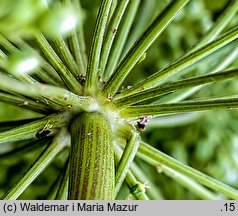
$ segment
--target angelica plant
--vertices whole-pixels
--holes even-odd
[[[2,198],[7,200],[21,198],[26,190],[39,177],[44,174],[44,170],[57,160],[62,164],[58,176],[47,194],[47,199],[91,199],[96,200],[129,199],[162,199],[163,195],[144,169],[141,161],[156,167],[157,171],[164,174],[193,192],[199,199],[219,199],[219,194],[230,199],[238,199],[238,191],[233,187],[199,171],[143,141],[143,134],[147,127],[158,124],[162,117],[175,118],[176,114],[182,117],[181,113],[234,109],[238,108],[238,99],[236,94],[197,97],[196,93],[214,83],[237,79],[238,67],[228,67],[236,60],[237,50],[238,27],[234,24],[227,26],[235,17],[238,7],[237,1],[233,0],[227,2],[215,23],[211,23],[197,43],[191,44],[171,62],[143,78],[137,78],[137,73],[141,73],[143,63],[152,59],[150,51],[166,31],[185,10],[191,11],[199,5],[196,0],[191,1],[187,0],[161,1],[158,6],[158,10],[150,14],[144,12],[152,11],[152,5],[158,1],[122,0],[100,0],[94,26],[90,31],[93,39],[86,37],[90,23],[85,9],[87,2],[76,0],[65,0],[54,2],[24,0],[21,4],[4,1],[3,5],[8,11],[1,10],[0,39],[1,52],[0,95],[1,102],[35,112],[33,117],[0,123],[0,142],[7,150],[1,149],[0,161],[15,157],[20,157],[32,151],[41,153],[33,157],[35,161],[25,173],[19,176],[8,190],[4,189]],[[133,73],[137,80],[129,77]]]

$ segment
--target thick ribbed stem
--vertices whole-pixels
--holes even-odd
[[[112,139],[112,133],[109,121],[101,114],[96,112],[90,113],[84,112],[77,116],[71,124],[72,146],[71,145],[70,164],[71,164],[69,178],[69,199],[73,200],[77,199],[82,200],[110,200],[114,199],[115,192],[114,191],[115,184],[114,161]]]

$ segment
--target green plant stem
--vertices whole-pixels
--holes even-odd
[[[111,5],[112,1],[113,0],[102,0],[100,6],[96,21],[96,24],[94,30],[90,53],[89,56],[89,60],[87,68],[86,77],[86,91],[90,92],[93,94],[95,94],[97,90],[98,76],[99,71],[100,56],[103,40],[104,35],[106,28],[107,23]]]
[[[129,170],[128,170],[126,174],[125,180],[129,188],[132,195],[136,197],[136,199],[141,200],[148,200],[148,198],[144,190],[141,190],[141,188],[139,186],[141,183],[137,181],[137,180],[133,173]],[[114,148],[114,157],[116,165],[118,165],[119,161],[120,161],[122,153],[122,149],[118,147],[120,146],[115,145]],[[133,188],[134,188],[134,190],[130,190]]]
[[[179,81],[176,82],[163,84],[157,87],[153,88],[125,97],[119,99],[114,101],[115,106],[120,109],[127,107],[132,104],[134,104],[151,99],[156,100],[166,94],[174,92],[178,90],[187,88],[197,86],[203,85],[208,83],[220,81],[225,80],[231,78],[238,77],[238,69],[231,69],[233,70],[224,71],[206,75],[186,79]]]
[[[68,113],[63,113],[59,114],[54,114],[44,118],[28,123],[18,127],[16,127],[6,131],[0,132],[0,143],[8,142],[13,141],[36,138],[36,133],[43,130],[44,128],[51,131],[52,132],[48,135],[50,136],[56,133],[58,129],[62,126],[64,126],[67,124],[71,117]]]
[[[62,80],[68,88],[68,89],[74,93],[79,94],[81,94],[83,90],[82,87],[77,80],[71,73],[65,65],[60,59],[55,52],[46,39],[42,34],[38,33],[37,35],[36,33],[36,41],[39,47],[51,64],[55,69]]]
[[[111,20],[107,29],[106,35],[103,43],[100,62],[100,67],[99,67],[102,72],[103,73],[104,73],[106,65],[111,48],[115,37],[117,32],[118,27],[126,9],[129,2],[129,0],[120,0],[118,4],[113,15]]]
[[[165,96],[159,99],[156,103],[173,103],[181,101],[185,99],[193,94],[202,88],[202,86],[198,86],[191,88],[177,91],[171,94]],[[210,73],[213,73],[218,70],[223,70],[233,62],[236,57],[237,59],[238,49],[238,48],[236,48],[228,54],[223,60],[222,62],[221,62],[212,69],[208,72]]]
[[[61,87],[63,87],[63,85],[61,85],[52,77],[48,75],[48,73],[42,70],[37,70],[39,71],[33,72],[35,73],[31,76],[35,78],[35,80],[39,81],[38,82],[50,85]]]
[[[164,82],[169,78],[174,75],[178,73],[192,65],[216,51],[238,38],[238,27],[233,28],[222,35],[217,39],[196,50],[188,55],[183,56],[185,57],[180,58],[173,63],[167,67],[157,72],[150,76],[145,80],[138,84],[125,91],[120,94],[120,97],[132,94],[142,90],[143,89],[147,89],[152,87],[157,86]]]
[[[140,0],[130,0],[129,4],[128,5],[126,13],[117,33],[114,41],[114,45],[113,48],[110,53],[110,57],[107,62],[107,66],[105,71],[103,75],[105,76],[103,78],[106,80],[110,77],[116,66],[118,62],[124,46],[125,44],[130,30],[135,17],[136,13],[138,10],[140,4]]]
[[[37,67],[37,71],[34,71],[33,76],[38,78],[45,83],[49,84],[53,84],[57,86],[64,86],[62,81],[59,77],[55,70],[51,67],[50,67],[48,62],[44,59],[37,55],[37,57],[40,63],[41,69]],[[30,52],[31,53],[35,53],[35,51],[33,47],[32,47],[19,37],[15,37],[17,38],[14,38],[14,44],[18,46],[16,47],[19,47],[19,50],[15,50],[18,51],[25,50]],[[18,75],[18,77],[20,80],[25,81],[32,83],[34,83],[40,80],[35,79],[35,80],[30,77],[31,76],[26,76],[27,74],[22,74]],[[17,77],[15,74],[14,76],[17,78]]]
[[[35,98],[48,105],[53,109],[60,110],[60,111],[64,110],[81,111],[85,109],[86,111],[95,110],[98,106],[96,102],[93,98],[84,96],[79,96],[67,90],[57,87],[47,85],[39,84],[31,84],[23,83],[14,79],[3,74],[0,74],[0,89],[7,91],[14,92],[14,93]]]
[[[193,101],[177,103],[164,104],[154,105],[141,105],[129,107],[121,111],[121,116],[127,118],[134,118],[144,116],[151,116],[151,115],[155,116],[167,114],[184,112],[205,111],[223,109],[237,109],[238,107],[238,98],[231,98],[227,99],[215,99],[207,100]]]
[[[4,131],[11,129],[15,127],[20,126],[24,124],[26,124],[40,119],[42,118],[37,117],[39,118],[32,118],[19,120],[5,121],[1,121],[0,124],[0,130],[1,132]]]
[[[62,36],[57,35],[57,37],[55,34],[53,42],[57,51],[58,51],[59,55],[58,55],[63,63],[64,63],[76,79],[78,79],[80,73],[78,67],[78,66],[71,53],[67,45],[62,37]]]
[[[133,31],[131,31],[124,48],[123,51],[122,56],[124,56],[128,51],[133,44],[143,32],[144,30],[150,23],[156,12],[157,13],[158,13],[158,9],[161,11],[168,3],[168,1],[164,0],[158,2],[157,0],[152,0],[148,1],[142,1],[135,21],[134,22],[133,27]]]
[[[139,154],[137,155],[140,157],[144,160],[153,165],[158,165],[158,162],[159,163],[172,169],[182,174],[195,180],[201,184],[218,192],[220,192],[232,199],[238,199],[238,191],[231,187],[217,180],[186,165],[165,154],[143,142],[142,141],[138,150]],[[154,160],[154,162],[151,161]]]
[[[109,14],[108,18],[107,27],[108,27],[111,20],[114,14],[115,10],[115,9],[117,6],[118,0],[112,0],[112,4],[111,5]]]
[[[141,56],[150,46],[172,20],[189,0],[174,0],[160,13],[146,30],[144,33],[128,52],[127,54],[120,63],[117,68],[108,81],[104,86],[102,90],[102,94],[106,96],[113,96],[116,92],[120,86],[131,70],[138,61]]]
[[[116,172],[115,183],[115,196],[117,196],[117,194],[119,191],[125,178],[127,173],[136,154],[139,146],[140,140],[139,134],[135,133],[132,133],[128,141],[127,140],[127,145],[126,145],[122,155],[119,162],[117,166]]]
[[[235,16],[237,11],[238,11],[238,1],[234,0],[231,0],[226,7],[215,23],[212,27],[199,41],[193,48],[189,50],[188,54],[192,52],[209,42],[210,42],[216,38],[229,23],[234,16]]]
[[[69,49],[73,56],[77,64],[79,72],[83,75],[85,76],[86,74],[86,65],[85,46],[85,41],[83,35],[83,24],[81,23],[80,22],[79,26],[71,31],[68,36],[67,39],[69,45]],[[72,6],[79,12],[77,13],[82,13],[81,4],[80,6],[80,1],[76,0],[66,0],[62,1],[67,5]]]
[[[115,193],[115,176],[113,152],[113,145],[111,125],[108,119],[100,113],[96,112],[86,113],[88,112],[83,112],[74,118],[71,124],[70,130],[72,137],[72,141],[70,153],[70,161],[69,184],[68,199],[72,200],[109,200],[114,199]]]
[[[201,199],[206,200],[215,200],[219,199],[218,196],[217,196],[207,189],[193,180],[178,172],[177,172],[170,168],[163,165],[159,165],[159,169],[161,169],[164,174],[173,179],[181,185],[186,188],[197,196]]]
[[[151,119],[146,126],[146,131],[149,131],[158,128],[168,128],[185,126],[186,125],[191,124],[197,121],[202,117],[204,116],[203,113],[199,112],[194,112],[192,113],[187,113],[170,115],[162,116],[155,118]]]
[[[36,75],[36,77],[48,84],[53,84],[56,86],[65,86],[61,79],[57,73],[51,65],[43,58],[42,58],[38,55],[39,60],[41,68],[40,70],[34,71],[34,75]],[[22,50],[28,50],[33,53],[35,52],[34,48],[27,43],[19,37],[15,38],[14,39],[14,43]]]
[[[148,186],[148,188],[146,188],[146,193],[150,199],[156,200],[160,200],[164,199],[164,198],[161,192],[160,188],[158,188],[158,184],[157,186],[153,181],[151,181],[146,172],[148,170],[142,170],[139,164],[138,166],[134,161],[131,165],[130,170],[133,174],[138,180],[139,182],[143,182],[147,184]]]
[[[61,173],[62,178],[60,182],[59,187],[57,193],[55,197],[56,200],[67,200],[68,196],[68,188],[69,172],[70,165],[69,162],[69,157],[68,159],[63,170],[62,175]]]
[[[126,182],[128,185],[130,189],[131,194],[138,200],[149,200],[148,196],[147,196],[145,188],[143,183],[137,181],[137,180],[133,173],[129,170],[126,176]]]
[[[24,145],[22,145],[6,152],[0,153],[0,160],[5,160],[3,159],[9,160],[11,158],[19,158],[25,155],[25,153],[30,153],[28,152],[33,151],[40,148],[46,146],[44,145],[48,145],[51,140],[49,139],[51,138],[45,138],[47,139],[35,140],[30,140],[29,142],[24,140]]]
[[[17,107],[20,107],[33,111],[43,114],[48,114],[52,112],[54,110],[52,109],[46,105],[39,102],[39,103],[32,100],[28,98],[21,97],[6,93],[2,92],[0,92],[0,101],[4,103],[13,105]]]
[[[176,82],[163,84],[157,87],[146,90],[120,99],[114,101],[115,106],[120,109],[127,107],[132,104],[140,103],[140,102],[152,99],[156,100],[166,94],[174,92],[181,89],[197,86],[203,85],[209,83],[220,81],[232,78],[238,77],[238,69],[231,69],[233,70],[224,71],[206,75],[186,79],[182,80]]]
[[[14,200],[18,198],[24,191],[41,173],[55,158],[63,149],[69,146],[70,142],[70,136],[68,132],[64,127],[55,137],[52,142],[52,144],[47,147],[27,173],[22,177],[18,183],[11,188],[3,197],[3,199],[8,200]]]
[[[78,40],[80,49],[79,51],[80,57],[81,60],[78,63],[82,62],[83,67],[84,71],[83,75],[87,74],[86,73],[87,59],[88,59],[86,53],[86,45],[84,35],[83,23],[81,26],[80,24],[76,31],[76,36]],[[79,11],[83,10],[81,6],[80,0],[72,0],[73,4],[80,9],[79,10]]]
[[[44,61],[41,65],[42,69],[42,73],[46,73],[48,77],[49,77],[54,80],[54,85],[57,86],[67,88],[67,86],[65,86],[65,84],[60,77],[56,71],[49,63],[45,61],[45,63]],[[39,73],[35,74],[38,75],[38,74]]]
[[[2,35],[0,33],[0,43],[1,47],[2,47],[8,52],[13,52],[17,51],[17,48],[8,40]]]
[[[73,30],[70,35],[68,39],[69,43],[70,50],[73,54],[78,66],[80,73],[81,74],[85,76],[86,74],[86,60],[82,60],[85,58],[83,56],[85,55],[84,52],[83,50],[82,52],[82,48],[79,44],[79,42],[76,30]],[[81,31],[80,34],[82,34]]]

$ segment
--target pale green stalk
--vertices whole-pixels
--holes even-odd
[[[121,116],[125,118],[136,118],[144,116],[155,116],[168,114],[175,113],[188,112],[201,111],[205,111],[223,109],[237,109],[238,107],[238,98],[218,98],[216,99],[191,101],[178,103],[163,104],[153,105],[141,105],[129,107],[121,111]]]
[[[144,190],[143,192],[140,187],[138,186],[142,184],[136,179],[136,178],[130,170],[129,170],[126,175],[126,176],[125,180],[129,188],[132,195],[135,196],[136,199],[141,200],[148,200],[148,198]],[[119,162],[121,157],[122,151],[122,149],[118,147],[120,146],[115,146],[114,151],[115,164],[117,165]],[[135,188],[134,189],[134,190],[131,189]]]
[[[53,135],[58,131],[60,127],[67,125],[67,124],[71,118],[71,115],[67,113],[64,113],[60,114],[53,114],[49,116],[23,125],[10,129],[6,131],[0,132],[0,143],[15,141],[23,140],[35,138],[37,133],[43,130],[50,130],[50,134],[48,134],[48,136],[52,136]]]
[[[39,102],[35,102],[35,101],[28,98],[21,97],[14,95],[2,92],[0,92],[0,102],[13,105],[17,107],[20,107],[40,113],[44,114],[48,114],[48,113],[52,112],[52,109],[46,105]]]
[[[212,53],[216,51],[235,40],[238,38],[238,27],[235,27],[228,31],[217,39],[196,50],[188,55],[186,55],[182,58],[180,58],[176,61],[167,67],[157,72],[150,76],[145,80],[125,91],[120,94],[120,98],[121,97],[135,93],[139,91],[147,89],[161,84],[167,80],[167,79],[194,64],[203,59]]]
[[[79,68],[70,51],[67,45],[62,37],[57,35],[58,36],[54,36],[54,41],[53,41],[56,48],[59,54],[60,59],[62,60],[65,65],[70,71],[77,80],[80,74]]]
[[[140,140],[139,134],[135,133],[132,133],[124,149],[123,153],[117,166],[116,172],[115,183],[115,194],[117,195],[125,178],[127,173],[136,154],[139,146]]]
[[[65,164],[62,174],[62,179],[61,179],[59,187],[57,193],[55,197],[56,200],[67,200],[68,194],[68,188],[69,172],[70,165],[69,163],[69,159],[68,159]]]
[[[18,198],[22,193],[43,171],[55,158],[60,152],[70,144],[70,136],[68,132],[64,127],[54,138],[51,145],[47,147],[34,164],[20,180],[17,184],[12,187],[3,197],[4,200],[14,200]]]
[[[104,34],[106,30],[106,27],[111,6],[112,0],[102,0],[100,6],[99,11],[97,16],[96,23],[94,30],[89,57],[89,61],[87,66],[86,79],[85,88],[86,86],[86,91],[90,92],[93,94],[97,93],[96,92],[98,87],[97,87],[99,76],[100,69],[99,67],[100,61],[100,57]]]
[[[140,4],[140,0],[130,0],[129,4],[128,5],[127,10],[124,16],[121,24],[117,32],[116,37],[114,41],[113,47],[110,53],[110,57],[107,62],[107,65],[106,70],[103,75],[105,76],[103,78],[106,80],[110,77],[114,70],[118,62],[124,46],[126,42],[128,35],[132,25]]]
[[[172,169],[182,174],[195,180],[201,184],[216,191],[224,194],[230,198],[235,200],[238,199],[238,190],[235,189],[221,182],[194,169],[182,163],[154,148],[150,146],[143,142],[142,141],[139,148],[139,152],[138,156],[149,163],[152,163],[152,160],[154,160],[153,164],[151,165],[158,165],[158,162],[159,163]]]
[[[129,2],[129,0],[120,0],[118,4],[108,26],[107,30],[103,44],[101,53],[100,66],[101,67],[99,67],[102,73],[102,76],[105,70],[107,62],[110,52],[114,39],[117,35],[116,36],[118,28],[118,27],[126,9]]]
[[[127,54],[120,63],[108,81],[104,86],[102,90],[102,94],[106,96],[113,96],[116,92],[124,80],[143,54],[151,45],[173,19],[178,13],[186,4],[190,0],[175,0],[170,3],[154,20],[149,26],[144,33],[128,52]]]
[[[31,84],[23,83],[19,81],[7,76],[3,74],[0,74],[0,89],[7,91],[13,92],[17,94],[21,94],[25,96],[33,97],[48,105],[50,105],[52,109],[59,110],[65,110],[80,111],[84,110],[88,111],[97,109],[98,106],[96,102],[93,98],[85,96],[79,96],[73,93],[62,88],[41,84]]]
[[[236,0],[231,0],[224,10],[210,30],[205,34],[193,48],[189,50],[188,54],[192,52],[209,42],[210,42],[216,38],[229,23],[231,20],[236,14],[238,10],[238,1]]]
[[[63,81],[70,91],[74,92],[72,93],[81,94],[82,92],[82,87],[77,80],[71,73],[65,65],[60,59],[55,52],[46,39],[43,35],[39,33],[39,34],[36,35],[36,41],[38,44],[41,50],[46,57],[55,69]]]
[[[124,57],[130,48],[131,46],[132,48],[133,44],[139,37],[150,23],[151,21],[154,17],[154,15],[157,15],[158,11],[161,11],[168,3],[168,1],[162,0],[163,1],[151,0],[149,1],[142,1],[141,4],[139,11],[138,11],[136,19],[133,26],[133,31],[131,31],[126,43],[126,44],[123,50],[122,56]]]
[[[200,86],[205,84],[224,80],[232,78],[238,77],[238,69],[231,69],[233,70],[224,71],[206,75],[186,79],[175,82],[170,83],[166,83],[154,88],[149,89],[141,92],[124,97],[114,101],[115,106],[119,109],[121,109],[130,105],[133,104],[152,99],[156,100],[169,93],[171,93],[181,89],[183,89],[196,86]]]
[[[69,48],[74,58],[77,63],[80,73],[80,74],[85,75],[86,73],[86,66],[87,62],[85,46],[85,42],[83,34],[84,34],[83,27],[83,22],[81,19],[80,22],[79,26],[71,31],[69,34],[68,38]],[[79,0],[71,0],[73,1],[68,0],[64,0],[63,2],[68,5],[72,6],[77,9],[78,13],[83,13],[82,10]]]
[[[176,171],[168,167],[163,165],[159,165],[159,169],[161,169],[162,173],[163,173],[174,180],[175,181],[179,184],[186,188],[197,196],[201,199],[206,200],[215,200],[219,199],[218,196],[217,196],[207,189],[199,184],[195,181]]]
[[[173,103],[181,101],[187,98],[202,88],[202,86],[197,86],[195,87],[175,92],[174,93],[159,99],[157,102],[160,103],[166,103],[173,102]],[[227,67],[237,58],[238,52],[238,48],[233,49],[228,55],[225,56],[221,62],[209,71],[209,73],[213,73],[218,70],[223,70]]]
[[[17,146],[19,143],[19,147],[14,147],[14,149],[12,149],[6,152],[0,153],[0,160],[7,160],[11,159],[20,158],[26,154],[32,151],[34,151],[46,146],[47,145],[50,143],[51,139],[51,136],[50,138],[48,137],[47,139],[35,140],[29,140],[31,141],[26,140],[22,141],[18,141]],[[24,144],[23,146],[21,142],[24,142]]]

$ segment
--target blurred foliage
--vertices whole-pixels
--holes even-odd
[[[40,30],[47,35],[54,35],[58,33],[62,34],[67,33],[77,24],[79,24],[83,16],[81,11],[78,11],[71,7],[65,5],[63,6],[56,1],[44,0],[20,0],[22,1],[14,0],[2,0],[0,10],[0,33],[5,36],[10,37],[14,37],[16,34],[20,36],[26,37],[30,37],[34,34]]]
[[[146,130],[142,135],[144,140],[162,151],[195,168],[235,187],[238,187],[238,161],[237,157],[238,151],[238,115],[236,111],[217,111],[199,114],[198,117],[184,122],[182,117],[179,124],[171,124],[154,126]],[[199,0],[193,0],[169,26],[151,48],[147,51],[145,60],[136,66],[130,76],[123,85],[133,85],[133,84],[164,67],[174,60],[182,55],[195,44],[216,20],[227,2],[226,0],[217,1]],[[46,32],[54,26],[56,20],[54,16],[60,15],[60,10],[58,5],[52,6],[56,1],[49,1],[48,4],[57,9],[48,10],[43,0],[32,1],[28,0],[19,1],[15,0],[5,0],[0,2],[0,33],[9,35],[12,32],[17,32],[23,36],[27,36],[35,31],[35,27],[39,25],[42,30]],[[20,173],[26,171],[40,153],[41,147],[32,152],[24,155],[20,155],[16,158],[0,159],[1,168],[0,173],[0,197],[18,178],[22,177]],[[143,168],[145,172],[152,180],[165,199],[198,199],[193,194],[162,173],[158,173],[156,169],[137,160],[138,164]],[[52,187],[52,182],[56,181],[62,169],[65,155],[64,153],[49,167],[45,171],[29,188],[19,199],[43,199],[47,198],[47,191]],[[128,40],[128,46],[135,41],[151,20],[151,16],[140,16],[149,12],[154,16],[169,1],[165,0],[160,1],[154,0],[143,0],[137,17]],[[216,96],[230,94],[237,92],[237,80],[236,80],[205,87],[190,98]],[[87,46],[88,47],[92,35],[92,31],[98,6],[98,1],[88,0],[82,2],[82,7],[84,11],[85,17],[83,24],[85,31]],[[35,113],[0,103],[0,121],[22,119],[36,117]],[[4,152],[17,144],[15,143],[7,143],[0,146],[0,152]],[[227,28],[231,27],[238,21],[238,17],[236,17]],[[208,58],[208,63],[215,61],[215,57]],[[238,59],[232,64],[238,66]],[[203,63],[202,68],[206,70],[206,64]],[[229,52],[230,49],[221,51],[222,52]],[[15,25],[16,19],[19,23]],[[26,7],[31,9],[26,11]],[[47,21],[47,19],[52,21],[52,23]]]

